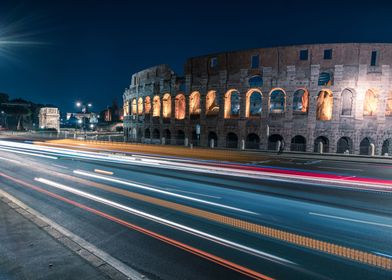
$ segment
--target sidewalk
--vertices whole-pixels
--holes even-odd
[[[63,245],[34,223],[23,216],[19,212],[23,210],[5,198],[0,198],[0,280],[19,279],[54,279],[58,280],[65,279],[91,279],[98,280],[111,278],[101,272],[100,268],[95,267],[80,256]]]

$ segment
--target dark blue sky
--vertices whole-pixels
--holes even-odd
[[[18,36],[17,40],[32,41],[32,44],[12,45],[5,46],[0,43],[0,92],[7,92],[13,97],[20,97],[43,103],[51,103],[59,106],[64,111],[73,109],[74,102],[78,99],[93,102],[95,110],[100,110],[111,104],[115,97],[120,104],[123,90],[129,83],[131,74],[144,68],[167,62],[177,73],[182,74],[185,58],[213,52],[271,46],[304,43],[353,42],[392,42],[392,6],[385,1],[370,1],[366,4],[360,4],[360,1],[268,1],[163,1],[120,1],[87,0],[73,1],[35,1],[1,0],[0,5],[0,41],[7,36]]]

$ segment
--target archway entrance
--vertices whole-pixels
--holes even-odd
[[[238,138],[236,134],[231,132],[227,134],[226,141],[226,147],[229,148],[238,148]]]
[[[277,134],[272,134],[274,135],[269,136],[268,141],[268,150],[278,151],[279,146],[284,145],[283,141],[283,137],[281,135]]]
[[[320,152],[324,153],[328,153],[329,151],[329,142],[328,138],[327,138],[323,136],[320,136],[316,138],[314,142],[314,152],[316,153],[320,153]],[[322,147],[322,152],[321,149],[321,145]]]
[[[291,141],[290,150],[293,151],[305,152],[306,150],[306,140],[303,136],[299,135],[297,135],[291,139]]]
[[[245,148],[248,149],[259,149],[260,145],[260,138],[257,134],[253,133],[249,133],[251,134],[248,134],[245,142]]]

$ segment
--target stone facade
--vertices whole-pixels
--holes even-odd
[[[132,75],[131,85],[124,91],[124,131],[126,140],[153,143],[208,146],[212,147],[273,150],[279,149],[296,151],[384,155],[392,153],[392,77],[391,73],[392,57],[392,44],[326,44],[277,47],[214,54],[188,59],[185,64],[184,77],[179,77],[166,65],[155,66]]]
[[[39,116],[39,127],[42,129],[56,129],[59,133],[60,129],[60,114],[58,108],[56,108],[44,107],[40,109]]]

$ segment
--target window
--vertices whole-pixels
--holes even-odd
[[[212,57],[210,60],[210,66],[211,68],[215,68],[217,66],[218,62],[216,57]]]
[[[308,50],[301,50],[300,53],[300,60],[304,60],[302,61],[308,60]]]
[[[251,68],[254,69],[259,68],[259,55],[252,55],[251,60]]]
[[[328,86],[332,85],[332,78],[330,73],[326,72],[322,72],[319,74],[318,85],[321,86]]]
[[[332,49],[328,49],[324,50],[324,60],[331,60],[332,58]]]
[[[377,51],[372,51],[371,56],[371,61],[370,65],[372,66],[376,66],[377,64]]]
[[[261,76],[255,76],[253,77],[248,80],[249,86],[251,88],[255,88],[264,86],[263,85],[263,80]]]

